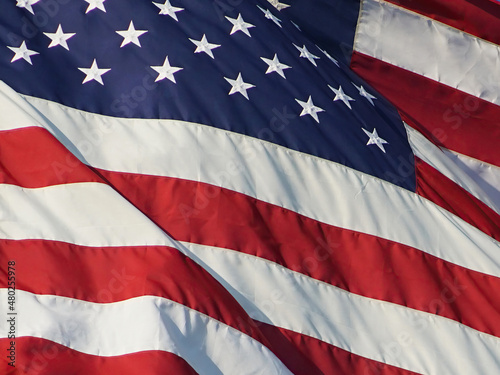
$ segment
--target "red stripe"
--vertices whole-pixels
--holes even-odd
[[[319,374],[360,375],[410,375],[416,373],[363,357],[344,350],[311,337],[288,330],[270,325],[260,323],[259,327],[268,339],[275,347],[280,348],[279,357],[283,358],[284,364],[291,368],[295,361],[294,353],[298,351],[313,364],[314,362],[314,367],[309,370],[305,367],[296,367],[294,374],[314,375]],[[397,351],[402,349],[392,346],[385,348],[386,354],[392,356],[397,356]]]
[[[412,0],[385,0],[431,18],[468,33],[496,44],[500,44],[500,4],[494,0]]]
[[[0,183],[11,184],[29,188],[34,188],[61,184],[69,182],[102,182],[93,171],[83,164],[55,138],[45,129],[38,127],[29,127],[0,132]]]
[[[500,288],[500,279],[468,270],[435,258],[417,250],[375,237],[322,224],[287,210],[232,191],[196,182],[153,176],[97,171],[135,205],[176,239],[236,250],[268,259],[294,270],[360,295],[396,303],[451,318],[484,332],[500,336],[500,301],[494,297]],[[264,342],[265,338],[248,322],[248,318],[237,303],[223,293],[214,294],[214,280],[200,272],[191,273],[192,263],[174,250],[162,248],[88,249],[49,241],[2,241],[3,264],[10,257],[20,257],[25,265],[19,288],[39,293],[48,293],[93,300],[104,286],[108,288],[113,298],[129,298],[138,295],[168,293],[167,297],[206,313]],[[114,267],[119,272],[125,267],[127,274],[137,274],[140,283],[120,288],[109,282],[117,275],[110,274]],[[37,160],[24,160],[36,168]],[[274,352],[280,349],[265,343]],[[71,182],[69,173],[64,182]],[[10,154],[15,157],[15,150],[9,150]],[[191,276],[182,279],[184,272]]]
[[[480,330],[500,337],[500,300],[489,297],[500,291],[500,279],[469,270],[434,257],[416,249],[376,237],[323,224],[290,211],[223,188],[210,186],[202,183],[171,178],[100,171],[104,177],[135,205],[171,235],[178,240],[231,249],[270,260],[291,269],[357,294],[402,305],[450,318]]]
[[[211,280],[198,277],[194,280],[185,271],[185,263],[190,264],[189,260],[179,261],[174,249],[155,247],[133,248],[88,248],[59,242],[36,240],[14,241],[0,240],[0,262],[5,263],[7,259],[16,259],[16,273],[24,276],[17,279],[17,288],[39,294],[52,294],[96,302],[111,302],[142,295],[156,295],[168,298],[213,316],[217,297],[210,285]],[[361,370],[366,368],[385,369],[379,374],[411,374],[407,372],[395,372],[392,367],[358,356],[309,337],[284,330],[273,329],[264,323],[251,321],[251,327],[259,330],[260,339],[275,353],[294,374],[309,375],[331,373],[349,373],[350,365]],[[75,363],[75,368],[91,369],[97,357],[81,354],[47,340],[28,338],[17,338],[16,343],[18,367],[31,366],[36,370],[33,374],[55,374],[66,369],[67,363]],[[132,366],[140,357],[141,353],[109,358],[110,371],[126,366]],[[144,360],[151,361],[164,352],[143,352]],[[53,364],[45,365],[44,358],[52,356],[45,353],[57,353],[58,360]],[[175,271],[175,283],[167,276]],[[141,373],[155,374],[155,372],[142,371]],[[244,328],[239,320],[238,329]],[[211,306],[206,310],[205,305]],[[226,320],[218,316],[219,320]]]
[[[42,240],[0,240],[0,264],[6,264],[10,260],[16,260],[16,274],[23,276],[17,279],[16,288],[38,294],[46,294],[63,296],[92,302],[109,303],[145,295],[152,295],[164,297],[205,314],[235,328],[265,344],[265,340],[241,306],[234,299],[211,275],[197,264],[173,248],[156,246],[132,247],[113,247],[99,248],[79,246],[62,242]],[[1,269],[0,287],[7,287],[6,269]]]
[[[500,216],[488,206],[463,189],[454,182],[420,159],[416,158],[417,182],[417,193],[461,218],[470,224],[476,227],[498,241],[500,241]]]
[[[398,108],[404,120],[408,122],[436,144],[469,156],[495,165],[500,166],[500,150],[497,143],[500,138],[500,107],[491,103],[454,89],[422,76],[357,52],[353,52],[351,63],[352,69],[362,77]]]
[[[23,277],[17,284],[17,288],[40,294],[53,294],[95,302],[112,302],[147,294],[157,295],[173,300],[234,327],[264,343],[263,339],[244,310],[222,286],[204,269],[174,249],[166,247],[91,248],[53,241],[30,240],[26,241],[14,241],[0,240],[0,258],[5,262],[10,259],[19,259],[16,266]],[[0,132],[0,182],[33,188],[67,183],[88,182],[103,182],[96,172],[79,161],[48,131],[38,126]],[[1,280],[0,285],[6,286]]]
[[[258,256],[357,294],[394,303],[437,314],[459,321],[481,331],[500,336],[500,301],[489,300],[487,296],[500,289],[500,279],[480,274],[443,261],[418,250],[372,236],[326,225],[281,208],[232,191],[196,182],[163,177],[117,173],[100,170],[99,174],[165,231],[178,240],[231,249]],[[168,278],[157,284],[158,280],[151,280],[151,285],[140,286],[136,289],[125,288],[120,299],[143,294],[147,290],[160,293],[164,282],[171,298],[249,333],[252,337],[256,337],[252,329],[240,327],[237,319],[249,320],[234,300],[229,301],[224,289],[207,275],[197,271],[207,282],[197,294],[186,293],[193,278],[192,263],[171,248],[177,261],[188,274],[187,281],[175,284]],[[161,260],[136,263],[136,258],[143,259],[146,248],[128,250],[129,258],[119,260],[123,253],[107,251],[108,256],[115,255],[111,264],[102,257],[102,271],[111,265],[127,264],[126,270],[144,266],[140,279],[154,275],[164,275],[167,269],[178,279],[179,275],[176,268],[159,269],[156,265],[165,263]],[[71,259],[87,265],[64,294],[76,298],[92,298],[99,290],[84,291],[82,286],[92,269],[92,251],[79,258],[59,255],[59,261],[49,254],[36,258],[30,254],[30,258],[61,266],[61,259]],[[63,273],[56,271],[62,276],[57,283],[48,282],[47,287],[64,288],[74,271]],[[13,146],[1,148],[14,161],[25,149]],[[206,300],[207,307],[199,304],[212,293],[212,289],[220,291],[219,305]],[[52,137],[38,138],[39,147],[51,148],[54,144]],[[39,159],[30,158],[22,160],[26,168],[35,170]],[[109,282],[109,269],[95,285],[101,287]],[[70,171],[62,176],[65,182],[70,182],[74,175]],[[27,243],[25,251],[32,251],[33,244]],[[37,285],[37,278],[32,278],[28,285]],[[35,271],[28,269],[23,274],[36,275]],[[231,309],[219,311],[220,306],[232,306]],[[45,180],[39,183],[33,178],[30,184],[41,185]],[[63,292],[56,289],[50,289],[46,293]],[[28,262],[35,270],[38,263]],[[234,311],[240,311],[237,318],[233,317]],[[197,289],[193,284],[191,291]]]
[[[197,374],[185,360],[172,353],[161,351],[143,351],[120,356],[106,357],[91,355],[76,351],[65,346],[44,339],[32,337],[20,337],[15,339],[16,356],[15,367],[10,366],[6,357],[11,339],[0,339],[0,346],[2,350],[2,359],[0,363],[0,373],[8,375],[62,375],[79,374],[134,375],[138,374],[159,375],[169,374],[184,375],[193,375]]]

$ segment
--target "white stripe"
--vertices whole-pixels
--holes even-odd
[[[500,167],[493,165],[448,149],[442,148],[443,152],[448,155],[449,159],[453,160],[455,164],[458,167],[480,186],[485,197],[490,198],[492,203],[491,207],[497,212],[500,213]]]
[[[457,184],[487,205],[500,215],[500,168],[495,166],[443,148],[438,147],[428,140],[419,132],[407,125],[406,126],[409,142],[415,155]]]
[[[174,177],[203,182],[224,187],[291,210],[328,224],[373,235],[411,246],[448,261],[484,273],[500,276],[500,244],[482,232],[445,210],[413,193],[376,178],[334,163],[252,138],[202,125],[170,120],[119,119],[82,112],[40,99],[28,98],[50,121],[43,125],[52,131],[68,149],[88,164],[107,170]]]
[[[500,372],[500,339],[477,331],[452,320],[389,303],[355,295],[333,286],[313,279],[263,259],[234,251],[185,243],[187,253],[225,286],[252,317],[266,323],[281,327],[313,337],[365,357],[426,375],[467,375],[471,374],[496,375]]]
[[[354,50],[367,55],[426,77],[496,104],[500,104],[500,47],[496,45],[434,20],[382,0],[363,0],[355,38]]]
[[[151,296],[144,296],[108,304],[93,303],[64,297],[48,295],[38,295],[19,290],[16,292],[17,326],[17,337],[29,336],[47,339],[83,353],[99,356],[115,356],[147,350],[159,350],[173,353],[185,359],[194,370],[201,374],[291,374],[266,347],[235,329],[205,315],[164,298]],[[7,324],[1,324],[0,337],[7,337]],[[7,302],[7,289],[0,289],[0,299]]]
[[[101,183],[75,183],[77,184],[57,185],[42,188],[32,189],[24,188],[13,185],[0,184],[0,238],[17,240],[22,239],[40,239],[62,241],[84,246],[120,246],[163,245],[175,247],[175,243],[145,216],[109,186]]]
[[[242,254],[188,244],[186,249],[181,249],[215,275],[246,309],[252,315],[260,320],[315,337],[366,357],[418,371],[427,363],[432,363],[431,352],[437,348],[446,351],[435,365],[437,370],[422,372],[430,374],[447,374],[441,367],[448,367],[453,374],[456,366],[468,372],[469,367],[468,358],[476,358],[486,367],[491,365],[491,356],[500,355],[489,337],[443,319],[388,303],[384,303],[349,294],[341,290],[290,271],[264,260]],[[39,230],[37,237],[68,240],[99,245],[93,237],[118,246],[130,244],[132,240],[140,244],[140,235],[144,235],[142,243],[155,244],[162,242],[161,233],[153,233],[130,212],[123,212],[121,200],[115,203],[111,195],[107,195],[106,185],[94,183],[82,183],[35,189],[26,189],[9,185],[0,185],[3,209],[8,201],[7,218],[1,224],[8,223],[8,230],[26,230],[28,235]],[[44,331],[38,324],[46,321],[45,313],[35,306],[19,304],[19,311],[28,311],[34,317],[19,316],[28,331],[22,331],[20,335],[33,335],[69,345],[74,349],[92,354],[97,347],[102,355],[116,355],[134,350],[145,350],[152,347],[123,349],[115,344],[115,337],[127,347],[137,341],[135,327],[125,333],[134,339],[116,334],[135,322],[125,321],[122,326],[110,325],[105,311],[96,311],[98,304],[70,302],[74,312],[50,299],[48,315],[52,317]],[[110,341],[81,343],[86,336],[79,333],[67,339],[63,334],[68,328],[63,325],[54,330],[52,322],[64,322],[60,315],[75,319],[83,330],[89,329],[90,321],[102,334]],[[119,311],[132,311],[126,315],[134,319],[138,316],[144,317],[146,323],[150,320],[147,307],[141,305],[136,309],[147,312],[135,315],[128,305],[111,304]],[[92,311],[96,314],[81,322],[76,312]],[[121,315],[109,314],[109,320],[120,322]],[[477,350],[473,357],[464,355],[464,350]],[[114,221],[123,216],[132,218],[122,222]],[[455,366],[450,362],[455,356],[460,358]],[[410,347],[397,346],[412,340]],[[17,300],[24,301],[26,295],[20,294]],[[82,228],[86,235],[78,240]],[[19,206],[24,201],[34,203]],[[149,336],[142,338],[148,344]],[[110,216],[99,219],[111,211]],[[57,301],[70,300],[58,297]],[[141,321],[137,328],[143,330]],[[111,347],[116,352],[106,352]],[[196,338],[188,337],[186,342]],[[16,215],[14,209],[22,213]],[[34,213],[41,218],[32,217]],[[158,321],[152,321],[154,327]]]
[[[312,217],[374,231],[389,237],[399,237],[468,265],[498,272],[498,243],[443,210],[413,194],[377,179],[332,163],[249,138],[199,125],[169,121],[116,120],[73,110],[31,98],[52,121],[42,124],[50,129],[69,147],[74,143],[76,152],[87,162],[104,168],[144,173],[173,175],[222,185],[296,210]],[[398,306],[353,295],[257,258],[248,263],[242,254],[226,256],[218,253],[213,259],[203,258],[206,267],[221,275],[227,287],[250,312],[260,312],[262,320],[313,336],[368,357],[409,368],[422,369],[428,374],[446,374],[445,366],[459,374],[470,371],[466,353],[473,352],[472,358],[481,362],[475,370],[488,375],[486,368],[494,369],[491,358],[498,356],[495,338],[476,332],[451,321]],[[111,243],[141,241],[141,221],[121,207],[125,203],[113,199],[106,191],[106,186],[94,183],[86,183],[38,189],[25,189],[8,185],[0,185],[2,224],[19,238],[26,224],[28,239],[35,232],[39,238],[62,236],[62,240],[85,241],[82,228],[98,239],[86,241]],[[132,215],[133,221],[117,221],[119,236],[109,237],[117,229],[109,226],[117,218],[111,215],[95,223],[87,218],[99,218],[103,211],[113,212],[120,217]],[[266,304],[282,297],[269,293],[275,290],[268,285],[276,285],[283,294],[285,308],[276,309],[277,313],[270,313]],[[166,241],[160,232],[149,231],[145,223],[143,240],[148,244]],[[413,350],[405,350],[401,360],[391,350],[399,355],[398,342],[408,342],[407,336],[397,336],[408,331]],[[438,349],[443,362],[433,360],[428,340],[434,343],[431,349]],[[99,132],[93,144],[85,138],[92,131]],[[25,206],[18,209],[25,215],[15,213],[18,201],[26,201]],[[36,219],[30,218],[32,211],[47,212]],[[63,230],[50,225],[43,226],[45,221],[63,225]],[[456,366],[449,362],[456,354],[459,358]],[[316,296],[309,313],[309,296]],[[228,176],[219,180],[217,173],[222,171]],[[86,149],[81,144],[82,140],[93,147]],[[191,255],[196,259],[202,257],[192,250]],[[149,146],[143,149],[136,148],[144,142]],[[321,182],[304,186],[304,181]],[[414,317],[419,324],[408,324]],[[198,151],[200,144],[208,149]],[[83,133],[76,133],[74,129],[82,129]],[[106,334],[112,339],[114,331]],[[354,340],[352,346],[345,340]],[[101,124],[113,124],[105,128]]]
[[[2,81],[0,79],[0,131],[16,129],[33,126],[42,126],[46,122],[42,115],[38,112],[36,108],[30,105],[23,97],[18,94]]]

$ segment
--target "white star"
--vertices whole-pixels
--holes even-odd
[[[389,143],[385,140],[379,137],[377,133],[377,130],[374,128],[373,132],[371,133],[363,128],[362,129],[365,133],[365,134],[369,136],[369,139],[366,145],[376,144],[384,153],[386,152],[384,148],[383,144],[387,144]]]
[[[94,60],[91,67],[89,68],[77,68],[81,71],[86,74],[86,76],[82,83],[83,84],[91,81],[94,80],[98,82],[102,85],[104,85],[103,81],[101,76],[111,70],[112,69],[99,69],[95,58]]]
[[[318,112],[324,112],[323,108],[318,107],[313,104],[311,96],[310,95],[307,102],[304,102],[297,99],[295,99],[302,107],[303,109],[300,115],[300,116],[311,115],[317,123],[319,123]]]
[[[336,95],[333,101],[342,100],[347,107],[352,110],[352,108],[349,102],[350,101],[355,101],[354,99],[344,93],[342,88],[339,84],[339,89],[335,89],[329,85],[328,86]]]
[[[106,10],[103,3],[107,0],[85,0],[89,5],[85,13],[87,14],[88,13],[96,8],[104,12],[106,12]]]
[[[166,78],[175,83],[176,83],[174,76],[175,73],[181,70],[183,70],[183,68],[177,67],[172,67],[169,62],[168,57],[167,55],[162,66],[152,66],[150,67],[160,74],[158,76],[155,81],[156,82],[162,80]]]
[[[115,32],[124,38],[124,39],[120,47],[121,48],[130,43],[132,43],[140,47],[141,47],[141,45],[139,39],[140,36],[148,32],[147,30],[135,30],[135,28],[132,20],[129,25],[128,30],[121,31],[117,31]]]
[[[55,33],[43,33],[52,40],[48,47],[51,48],[59,45],[63,47],[68,50],[69,50],[68,43],[67,45],[67,40],[77,34],[73,33],[65,33],[63,32],[61,24],[60,23]]]
[[[300,52],[300,57],[308,59],[314,66],[318,66],[317,65],[315,61],[317,59],[319,59],[319,57],[314,55],[308,51],[307,47],[304,44],[302,48],[294,44],[294,45]]]
[[[256,87],[254,85],[247,83],[244,82],[242,78],[241,73],[239,73],[237,78],[235,80],[224,77],[224,78],[227,82],[231,84],[232,87],[228,94],[229,95],[236,94],[234,93],[239,93],[243,95],[248,101],[249,99],[247,91],[247,90],[251,88]]]
[[[170,4],[169,0],[166,0],[164,4],[152,2],[156,6],[160,9],[159,15],[167,15],[171,17],[176,21],[178,22],[178,19],[176,13],[184,10],[184,8],[175,7]]]
[[[360,95],[364,97],[374,106],[374,104],[373,99],[377,99],[377,98],[366,91],[362,85],[358,87],[356,84],[352,83],[358,90]]]
[[[282,27],[281,22],[281,20],[274,16],[268,9],[264,9],[257,5],[258,8],[265,14],[265,18],[272,20],[273,22],[281,28]]]
[[[12,47],[8,46],[9,49],[15,53],[14,57],[12,58],[11,63],[18,60],[22,58],[30,64],[32,65],[31,56],[39,54],[38,52],[34,51],[28,49],[24,40],[20,46],[21,47]]]
[[[207,39],[205,33],[200,41],[198,41],[193,39],[189,39],[191,42],[195,44],[197,48],[195,49],[194,53],[199,53],[204,52],[209,55],[214,60],[214,56],[212,50],[213,49],[220,47],[220,45],[216,44],[209,43]]]
[[[33,5],[40,1],[41,0],[17,0],[17,2],[16,6],[18,7],[27,9],[30,13],[34,14],[34,12],[32,8],[32,4]]]
[[[322,49],[316,45],[317,48],[330,60],[338,67],[339,67],[339,64],[337,60],[330,55],[327,51]]]
[[[280,3],[279,0],[268,0],[271,5],[273,5],[277,10],[282,11],[280,10],[285,9],[291,6],[289,5],[284,3]]]
[[[253,25],[244,21],[241,15],[242,14],[239,14],[237,19],[234,19],[227,16],[226,17],[233,25],[233,27],[230,33],[230,36],[238,31],[242,31],[247,35],[251,37],[250,33],[248,29],[256,26]]]
[[[276,72],[284,78],[286,79],[285,75],[283,71],[284,69],[288,69],[292,67],[285,64],[280,63],[279,58],[278,60],[277,54],[275,54],[273,60],[262,57],[261,58],[267,65],[268,63],[268,68],[266,72],[266,74],[273,73],[271,72]]]

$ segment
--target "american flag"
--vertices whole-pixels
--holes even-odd
[[[460,375],[500,373],[500,151],[500,4],[489,0],[298,0],[281,2],[258,0],[0,0],[0,317],[1,371],[6,374],[385,374]]]

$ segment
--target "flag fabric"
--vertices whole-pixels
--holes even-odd
[[[393,0],[297,0],[293,1],[191,0],[142,1],[136,0],[0,0],[0,275],[2,374],[426,374],[498,374],[500,367],[500,208],[500,75],[500,4],[489,0]]]

